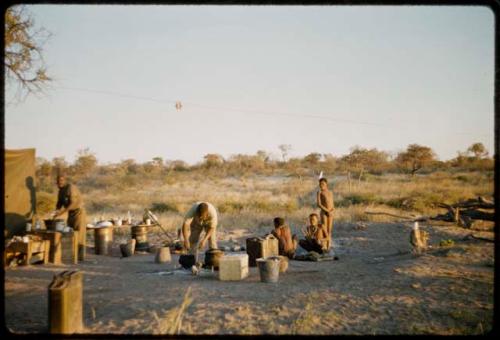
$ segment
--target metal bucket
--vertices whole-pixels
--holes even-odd
[[[121,244],[120,247],[121,252],[123,257],[129,257],[133,255],[134,254],[136,241],[135,239],[131,239],[125,244]]]
[[[95,254],[100,255],[107,255],[111,253],[112,244],[113,238],[113,227],[104,227],[102,228],[98,228],[94,229]]]
[[[279,278],[280,266],[280,261],[279,257],[273,257],[264,258],[260,258],[256,260],[259,269],[260,277],[261,282],[272,283],[277,283]]]
[[[147,237],[147,227],[145,226],[140,225],[138,226],[132,226],[131,229],[131,234],[132,238],[136,240],[136,245],[135,250],[138,251],[148,251],[149,249],[149,245]]]

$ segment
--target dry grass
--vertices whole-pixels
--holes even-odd
[[[153,209],[166,229],[173,230],[179,227],[184,213],[195,201],[203,200],[212,202],[220,212],[220,228],[271,226],[274,216],[284,216],[291,225],[303,226],[310,212],[316,211],[315,194],[317,190],[317,178],[301,178],[286,176],[251,176],[212,178],[208,179],[187,173],[177,177],[175,181],[163,181],[145,180],[142,184],[124,185],[119,189],[111,190],[103,188],[83,187],[89,220],[125,216],[129,210],[137,220],[141,218],[144,208]],[[443,212],[434,205],[439,202],[452,202],[481,195],[486,196],[493,196],[493,172],[457,173],[436,172],[428,175],[420,175],[412,178],[407,175],[392,174],[379,176],[369,175],[362,181],[353,180],[350,186],[345,178],[330,178],[330,188],[333,188],[336,206],[335,221],[340,222],[374,221],[381,222],[393,220],[389,217],[367,215],[363,212],[368,209],[403,215],[425,215]],[[56,194],[41,193],[44,202],[52,202]]]
[[[185,311],[193,301],[191,294],[191,287],[188,287],[182,302],[180,306],[173,308],[165,313],[162,317],[159,317],[156,311],[150,312],[155,322],[151,322],[149,327],[146,329],[146,333],[155,334],[167,334],[171,335],[176,334],[180,334],[182,329],[182,323],[183,315]]]

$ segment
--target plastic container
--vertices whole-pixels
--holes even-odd
[[[256,261],[259,271],[261,282],[270,283],[277,283],[279,278],[280,266],[280,261],[279,257],[271,256],[273,257],[261,258],[257,259]]]

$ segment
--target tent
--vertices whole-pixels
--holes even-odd
[[[4,226],[6,231],[5,236],[10,237],[16,234],[20,234],[25,228],[25,224],[33,215],[36,211],[35,178],[35,149],[19,149],[17,150],[5,150],[4,173],[4,204],[5,222]]]

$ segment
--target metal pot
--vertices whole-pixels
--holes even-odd
[[[45,219],[44,222],[47,230],[49,230],[56,231],[56,227],[59,222],[60,225],[61,221],[64,225],[64,219]]]
[[[217,249],[211,249],[205,252],[205,259],[204,266],[207,268],[213,267],[216,270],[220,269],[219,268],[219,263],[220,259],[224,254],[223,250]]]
[[[183,268],[188,269],[195,265],[196,261],[195,256],[191,254],[181,254],[179,258],[179,262]]]

